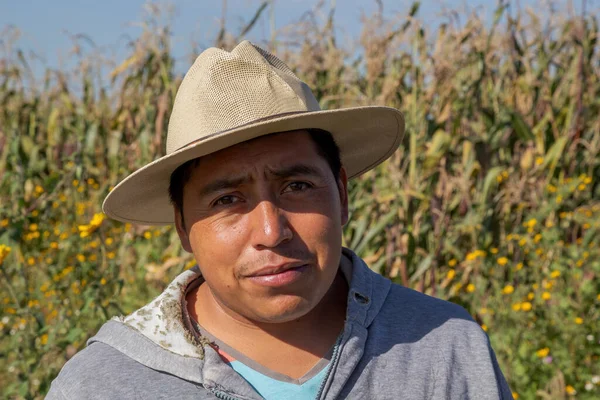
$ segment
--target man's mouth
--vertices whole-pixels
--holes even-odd
[[[308,268],[308,264],[293,263],[280,264],[282,265],[264,267],[252,273],[245,278],[256,284],[263,286],[275,287],[288,285],[298,280]]]

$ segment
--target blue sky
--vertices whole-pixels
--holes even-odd
[[[31,50],[38,54],[46,65],[53,68],[61,67],[61,60],[66,60],[73,43],[69,35],[85,34],[108,55],[112,55],[117,60],[125,57],[127,43],[140,34],[141,29],[135,22],[143,20],[145,0],[104,0],[100,1],[84,0],[0,0],[0,32],[8,25],[16,26],[22,34],[17,46],[27,51]],[[223,4],[223,0],[173,0],[168,3],[174,5],[175,13],[171,23],[173,50],[180,69],[188,63],[192,39],[203,49],[211,45],[218,31]],[[372,14],[377,8],[376,0],[324,0],[326,11],[332,4],[336,4],[335,23],[340,34],[356,37],[360,32],[360,18],[362,14]],[[418,16],[434,24],[439,21],[439,13],[443,7],[477,9],[489,18],[497,4],[497,0],[423,0]],[[314,7],[318,0],[272,0],[272,7],[276,31],[296,21],[307,11]],[[248,21],[261,2],[260,0],[227,0],[226,23],[230,30],[238,31],[244,21]],[[268,10],[250,34],[249,38],[256,41],[269,40],[271,29]],[[413,1],[402,0],[383,0],[385,15],[407,14]],[[519,0],[522,6],[534,2],[527,0]]]

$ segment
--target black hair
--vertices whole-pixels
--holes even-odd
[[[312,128],[306,129],[317,148],[318,154],[326,160],[334,176],[336,182],[338,181],[341,167],[341,161],[339,148],[330,132],[321,129]],[[187,161],[181,165],[171,174],[169,188],[169,195],[171,204],[183,214],[183,197],[184,187],[190,179],[194,169],[199,163],[201,157]]]

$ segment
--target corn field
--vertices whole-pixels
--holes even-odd
[[[325,18],[305,18],[264,43],[312,87],[323,109],[382,104],[402,110],[408,129],[400,148],[389,161],[350,183],[351,216],[344,233],[344,243],[364,258],[373,269],[395,282],[464,306],[487,333],[516,399],[600,398],[600,67],[597,15],[567,16],[556,13],[542,18],[532,10],[516,11],[501,3],[490,22],[477,15],[449,16],[434,27],[419,18],[419,2],[405,13],[392,17],[378,13],[364,18],[360,37],[351,45],[341,45],[335,35],[334,10],[324,12]],[[0,353],[2,398],[42,398],[63,364],[112,316],[130,313],[155,297],[174,276],[195,263],[190,254],[183,252],[174,228],[128,225],[104,218],[100,204],[110,189],[131,172],[164,154],[169,113],[182,76],[175,69],[168,29],[149,16],[144,33],[132,43],[125,60],[105,60],[79,49],[76,68],[65,70],[47,69],[41,78],[32,72],[29,58],[16,46],[17,30],[4,30],[0,58]],[[237,34],[224,29],[217,33],[215,45],[229,50],[249,32],[268,6],[266,2]],[[108,66],[110,78],[101,78]]]

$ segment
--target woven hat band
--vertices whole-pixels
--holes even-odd
[[[298,79],[288,67],[278,58],[246,41],[237,46],[231,53],[218,49],[208,49],[199,56],[185,77],[178,91],[169,123],[167,143],[167,154],[219,132],[227,131],[254,121],[282,114],[320,110],[319,104],[307,85]]]

